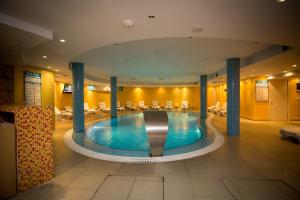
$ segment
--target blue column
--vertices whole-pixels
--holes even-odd
[[[117,116],[117,77],[111,77],[111,83],[110,81],[111,91],[111,118],[116,118]]]
[[[227,134],[230,136],[239,136],[240,132],[240,59],[238,58],[229,58],[231,59],[227,59],[227,67],[226,65],[227,71]]]
[[[207,75],[201,75],[200,78],[200,109],[201,117],[202,119],[207,117]]]
[[[73,79],[73,106],[73,132],[76,133],[84,133],[84,64],[82,63],[71,63],[70,67],[71,67]]]

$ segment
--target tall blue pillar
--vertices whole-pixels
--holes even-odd
[[[117,116],[117,77],[111,77],[111,83],[110,81],[111,91],[111,118],[116,118]]]
[[[84,64],[82,63],[71,63],[70,66],[72,71],[73,81],[73,128],[73,132],[78,133],[84,133]]]
[[[201,75],[200,78],[200,108],[201,118],[204,119],[202,118],[207,118],[207,75]]]
[[[229,58],[231,59],[227,59],[227,67],[226,65],[227,71],[227,134],[230,136],[239,136],[240,132],[240,59],[238,58]]]

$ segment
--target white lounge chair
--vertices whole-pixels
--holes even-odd
[[[119,101],[117,101],[117,110],[120,111],[124,111],[125,109],[123,106],[122,107]]]
[[[66,106],[64,107],[65,111],[65,112],[69,112],[72,113],[73,112],[73,108],[70,106]]]
[[[227,112],[227,102],[226,102],[220,107],[216,107],[218,108],[213,109],[213,112],[216,114],[221,114],[221,111],[225,111],[226,110]]]
[[[95,109],[91,109],[88,104],[88,103],[85,102],[84,105],[84,112],[88,113],[89,114],[95,114],[96,112],[96,110]]]
[[[126,104],[126,109],[134,111],[138,109],[134,106],[133,106],[131,101],[127,101]]]
[[[73,118],[73,114],[70,112],[64,112],[60,111],[56,106],[55,109],[55,114],[56,120],[68,119],[72,119]]]
[[[167,102],[166,100],[166,107],[165,105],[166,110],[171,110],[173,108],[172,101],[168,100]]]
[[[184,100],[183,99],[181,106],[181,110],[188,110],[188,101]]]
[[[220,102],[218,100],[214,106],[212,106],[208,107],[208,112],[212,112],[212,111],[220,106]]]
[[[110,108],[106,107],[106,103],[104,102],[99,102],[99,109],[104,112],[109,112],[110,110]]]
[[[139,101],[138,104],[139,104],[139,108],[143,110],[148,110],[149,108],[149,107],[144,105],[144,101]]]
[[[152,108],[155,110],[159,110],[160,108],[160,107],[157,100],[153,100],[155,101],[152,101]]]

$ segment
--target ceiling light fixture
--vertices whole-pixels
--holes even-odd
[[[285,0],[276,0],[277,3],[281,3],[287,1]]]
[[[283,73],[286,73],[288,71],[283,71]]]
[[[50,69],[53,67],[49,66],[46,68]]]
[[[43,59],[47,59],[48,57],[45,55],[42,56]]]
[[[54,71],[58,72],[60,70],[57,69]]]
[[[295,64],[293,64],[292,67],[297,67],[297,65]]]
[[[270,79],[274,79],[274,76],[269,76],[267,79],[272,80]]]
[[[127,27],[128,28],[132,27],[134,25],[134,21],[133,21],[129,19],[125,19],[127,20],[123,20],[123,25]]]
[[[255,72],[255,69],[252,69],[252,72]]]
[[[267,74],[268,75],[264,75],[267,77],[271,76]]]
[[[67,41],[65,39],[61,39],[59,40],[61,43],[65,43]]]
[[[295,74],[292,72],[288,72],[283,75],[286,77],[293,76]]]

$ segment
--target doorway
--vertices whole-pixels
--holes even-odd
[[[270,80],[269,83],[269,98],[270,96],[269,105],[269,119],[272,120],[288,120],[288,81],[283,79],[277,79],[275,80]]]

